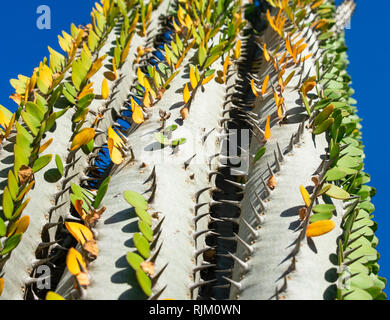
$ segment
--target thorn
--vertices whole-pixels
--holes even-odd
[[[250,257],[253,254],[254,250],[255,249],[240,237],[239,238],[238,234],[234,233],[235,238],[237,241],[237,242],[241,244],[247,252]]]
[[[208,202],[203,202],[205,203],[196,204],[195,207],[195,216],[197,216],[198,210],[204,206],[210,203]]]
[[[214,127],[213,129],[212,129],[202,137],[202,143],[203,145],[206,141],[208,137],[215,129]]]
[[[274,173],[272,169],[271,168],[271,167],[267,161],[268,172],[269,170],[270,177],[274,176]]]
[[[49,215],[50,215],[55,211],[60,208],[64,205],[68,203],[68,201],[66,201],[49,209],[49,212],[48,210]]]
[[[275,150],[274,151],[275,167],[275,171],[278,172],[281,170],[280,163]]]
[[[203,265],[195,267],[193,270],[193,274],[194,273],[207,269],[212,268],[218,266],[215,264],[203,264]]]
[[[166,289],[167,285],[165,285],[162,289],[155,294],[149,297],[148,300],[158,300],[158,299],[165,289]]]
[[[264,188],[268,194],[267,197],[271,195],[271,190],[268,186],[267,184],[264,180],[262,176],[260,176],[263,184]]]
[[[196,203],[197,203],[199,202],[199,198],[203,192],[204,192],[211,189],[211,187],[207,187],[205,188],[204,188],[200,190],[195,194],[196,198]]]
[[[241,291],[242,287],[241,283],[234,281],[231,279],[225,276],[222,276],[222,278],[229,282],[229,283],[239,291]]]
[[[153,202],[155,197],[155,194],[157,186],[155,183],[152,188],[152,192],[148,200],[148,202],[149,204]]]
[[[194,224],[197,224],[198,221],[203,218],[210,215],[210,212],[206,213],[205,213],[198,216],[195,216],[193,219]]]
[[[156,170],[155,166],[154,166],[151,173],[147,179],[145,180],[144,184],[149,182],[153,180],[155,180],[156,176]]]
[[[241,218],[241,219],[254,239],[254,240],[258,239],[259,235],[258,231],[253,228],[244,218]]]
[[[158,223],[154,229],[153,228],[153,233],[155,234],[159,232],[162,224],[165,219],[165,215]]]
[[[261,206],[260,210],[261,212],[265,212],[265,204],[261,198],[257,191],[255,191],[255,195],[258,201],[260,206]]]
[[[255,217],[259,225],[262,225],[264,222],[264,217],[258,213],[255,207],[252,202],[251,200],[250,203],[250,204],[253,211]]]
[[[31,264],[31,268],[34,269],[41,265],[45,264],[58,257],[58,255],[53,255],[53,256],[43,259],[34,259]]]
[[[249,267],[248,263],[245,262],[240,259],[236,256],[229,252],[230,253],[228,253],[231,258],[241,267],[244,272],[244,273],[248,272],[250,268]]]
[[[194,290],[199,287],[207,285],[217,281],[217,279],[213,279],[213,280],[202,281],[198,281],[198,282],[193,284],[189,286],[189,288],[192,294],[193,290]]]
[[[202,253],[209,251],[209,250],[213,250],[217,247],[213,247],[207,246],[201,249],[196,250],[194,254],[195,259],[197,259],[199,255],[204,254]]]
[[[162,243],[163,244],[162,242],[156,251],[153,255],[149,260],[150,262],[154,263],[162,247]]]
[[[294,146],[294,134],[292,134],[288,148],[290,153],[292,150],[293,152]]]
[[[246,185],[247,184],[243,184],[239,183],[229,180],[225,179],[224,181],[242,190],[244,190]]]
[[[348,257],[349,255],[362,247],[364,245],[360,245],[350,250],[344,252],[344,259]]]
[[[150,244],[150,249],[153,250],[155,246],[156,246],[160,236],[162,232],[161,230],[159,231],[157,232],[159,233],[154,233],[153,241]]]
[[[216,233],[213,231],[209,229],[204,229],[206,230],[199,231],[194,233],[193,235],[193,239],[196,240],[197,240],[198,237],[204,234],[208,234],[205,236],[212,235],[218,235],[218,233]]]
[[[168,263],[166,263],[164,267],[155,275],[153,276],[151,280],[152,282],[152,287],[156,284],[161,275],[165,270],[168,265]]]
[[[281,163],[284,159],[284,157],[279,144],[277,141],[276,143],[278,151],[279,162],[280,161]]]
[[[27,285],[25,286],[37,283],[38,281],[49,280],[51,277],[51,275],[48,275],[44,277],[41,276],[37,278],[28,277],[24,280],[24,284]]]
[[[195,159],[196,154],[196,152],[193,156],[186,161],[185,161],[184,165],[184,169],[186,170],[190,164],[190,163],[193,159],[194,157]]]

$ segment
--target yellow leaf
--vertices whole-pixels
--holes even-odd
[[[65,225],[67,229],[78,242],[82,245],[87,241],[92,240],[93,240],[93,235],[90,229],[84,225],[76,222],[65,222]]]
[[[174,28],[177,33],[180,33],[182,31],[180,27],[176,24],[175,19],[176,18],[172,17],[172,21]]]
[[[184,88],[183,93],[184,102],[187,103],[190,99],[191,96],[189,91],[187,83],[186,84]]]
[[[71,151],[73,151],[86,144],[90,142],[95,136],[95,130],[92,128],[84,128],[77,134],[76,135],[73,139],[71,147]]]
[[[268,74],[264,80],[262,87],[261,94],[264,95],[266,93],[268,85],[269,79],[270,78]]]
[[[109,88],[108,83],[106,79],[103,79],[102,83],[101,94],[103,99],[106,100],[108,99],[109,95]]]
[[[277,114],[279,119],[283,119],[284,117],[283,109],[281,105],[279,106],[277,106]]]
[[[62,296],[52,291],[49,291],[46,295],[45,301],[46,300],[65,300]]]
[[[264,139],[267,140],[271,137],[270,119],[270,115],[268,115],[267,118],[265,130],[264,135]]]
[[[50,68],[45,64],[41,63],[41,65],[39,69],[39,78],[44,84],[47,88],[50,88],[52,84],[53,78],[53,74]]]
[[[335,228],[335,223],[331,220],[320,220],[322,221],[317,221],[308,225],[306,232],[306,236],[310,238],[311,237],[315,237],[323,235],[331,231]]]
[[[107,144],[111,161],[115,164],[119,165],[120,164],[123,162],[123,157],[121,152],[115,145],[115,143],[113,139],[111,138],[109,138],[107,142]]]
[[[152,104],[150,97],[150,95],[149,90],[146,90],[144,94],[143,101],[143,105],[148,108],[150,108]]]
[[[305,203],[306,207],[310,207],[311,203],[310,195],[309,194],[305,187],[302,185],[300,185],[300,192]]]
[[[117,146],[121,147],[123,145],[123,141],[121,137],[115,132],[111,126],[108,129],[108,138],[109,138],[113,139],[115,146]]]
[[[197,81],[195,73],[194,68],[192,65],[190,68],[190,81],[192,89],[195,89],[198,83],[198,81]]]
[[[70,248],[67,255],[66,260],[66,264],[69,271],[72,275],[76,276],[82,272],[87,270],[86,264],[82,256],[76,249],[72,248]]]
[[[183,120],[184,120],[188,117],[189,111],[187,107],[185,107],[180,110],[180,114]]]
[[[140,124],[144,122],[144,116],[141,107],[137,106],[136,106],[133,111],[132,117],[133,121],[137,124]]]
[[[236,44],[236,46],[234,52],[234,57],[237,61],[240,58],[241,54],[241,40],[238,40]]]
[[[310,58],[313,54],[311,53],[306,56],[301,58],[301,62],[303,62]]]
[[[144,81],[145,77],[144,73],[139,69],[141,68],[138,68],[137,72],[139,84],[142,86],[144,86]]]

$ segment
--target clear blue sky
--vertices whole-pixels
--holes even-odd
[[[386,204],[387,193],[389,189],[388,159],[387,142],[390,126],[386,116],[389,105],[387,95],[389,88],[388,81],[390,73],[388,59],[388,35],[386,31],[389,18],[390,1],[380,1],[380,7],[367,0],[355,0],[358,7],[352,21],[351,30],[346,31],[350,62],[349,71],[353,80],[353,87],[356,92],[354,97],[358,100],[359,115],[363,120],[363,129],[366,158],[366,164],[365,169],[372,177],[371,185],[377,188],[378,192],[372,201],[376,207],[375,218],[379,225],[377,235],[380,241],[378,250],[382,254],[379,262],[381,266],[381,275],[390,279],[390,231],[390,213]],[[1,53],[0,92],[0,104],[14,111],[16,105],[8,98],[13,92],[8,79],[15,78],[20,74],[31,76],[32,71],[47,54],[47,45],[59,50],[57,36],[62,30],[69,31],[71,23],[80,24],[86,24],[90,22],[90,10],[95,1],[85,0],[68,0],[64,1],[54,0],[24,0],[20,1],[3,1],[0,13],[0,28],[3,41]],[[52,11],[52,30],[39,30],[36,26],[37,15],[36,10],[39,5],[49,5]]]

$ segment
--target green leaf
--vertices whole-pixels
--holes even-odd
[[[7,228],[3,219],[0,218],[0,237],[4,237],[6,234],[6,230]]]
[[[123,194],[124,199],[132,206],[137,209],[142,210],[147,210],[148,206],[148,204],[146,200],[143,196],[136,192],[132,191],[125,191]]]
[[[133,252],[128,252],[126,256],[126,259],[130,266],[136,271],[141,268],[140,267],[141,263],[145,261],[142,257],[137,254]]]
[[[63,173],[63,163],[60,156],[58,154],[55,156],[55,160],[58,171],[62,177]]]
[[[37,129],[39,128],[41,124],[39,120],[32,115],[26,112],[27,111],[22,111],[21,114],[22,117],[24,122],[25,122],[32,134],[35,136],[37,135],[39,130]]]
[[[176,139],[171,142],[171,146],[174,147],[175,147],[182,144],[186,143],[186,139],[184,138],[179,138],[181,139]]]
[[[169,126],[164,129],[164,133],[167,133],[175,131],[178,127],[177,125],[173,125]]]
[[[41,123],[43,120],[46,112],[45,108],[41,107],[38,105],[32,102],[27,102],[25,106],[25,108],[26,112],[35,118],[36,118],[39,123]]]
[[[254,159],[254,163],[255,163],[264,155],[266,151],[266,147],[263,147],[259,149],[256,153]]]
[[[329,220],[333,217],[333,213],[331,212],[320,212],[322,213],[317,213],[312,215],[310,218],[310,223],[313,223],[319,221],[325,220]]]
[[[164,136],[165,135],[159,132],[156,132],[154,135],[154,137],[161,145],[166,146],[164,145],[169,145],[169,140]]]
[[[136,270],[136,274],[137,280],[142,290],[148,297],[151,296],[152,292],[152,284],[150,278],[146,275],[145,271],[144,273],[141,269],[137,269],[139,270]]]
[[[6,219],[11,219],[13,213],[14,207],[14,205],[11,194],[8,188],[9,187],[5,187],[3,193],[2,205],[3,207],[3,213]]]
[[[334,119],[333,118],[329,118],[317,126],[315,128],[313,132],[314,135],[318,135],[321,134],[330,128],[333,124],[334,123]]]
[[[141,220],[139,220],[138,225],[138,227],[141,232],[146,239],[150,242],[154,241],[153,240],[153,231],[149,225],[145,222]]]
[[[336,181],[341,179],[345,177],[347,174],[344,169],[339,168],[335,167],[329,170],[328,170],[325,176],[327,181]]]
[[[77,104],[78,108],[82,108],[83,109],[87,107],[91,104],[95,97],[96,96],[92,93],[84,96],[83,98],[79,100]]]
[[[353,276],[350,280],[350,285],[353,287],[363,289],[367,289],[373,286],[374,286],[374,282],[372,278],[369,276],[363,273],[359,273],[358,275]]]
[[[345,296],[343,300],[372,300],[372,296],[364,290],[359,288],[352,288],[349,290],[345,290],[347,289],[342,290],[342,295]]]
[[[48,154],[38,158],[34,163],[33,168],[32,168],[34,172],[35,173],[39,171],[49,164],[52,159],[52,154]]]
[[[313,211],[316,213],[320,213],[333,212],[335,210],[335,206],[331,204],[320,204],[315,206],[314,205]]]
[[[150,254],[150,246],[148,240],[140,233],[135,233],[133,239],[135,246],[140,254],[146,259],[149,258]]]
[[[199,46],[198,57],[199,61],[199,65],[202,66],[206,59],[207,55],[207,51],[203,45],[203,44]]]
[[[8,188],[13,200],[16,200],[17,197],[19,192],[19,187],[18,182],[12,170],[9,170],[8,175]]]
[[[109,184],[111,177],[112,176],[109,176],[102,182],[97,192],[97,194],[93,204],[94,209],[98,209],[108,189]]]
[[[5,255],[11,251],[15,248],[16,248],[20,241],[21,241],[22,235],[23,234],[19,233],[17,234],[16,234],[7,239],[5,244],[4,247],[0,253],[1,256]]]
[[[324,188],[330,186],[328,190],[324,193],[327,195],[332,198],[341,200],[345,200],[349,198],[350,197],[349,193],[344,190],[341,188],[334,185],[326,184],[325,183]]]
[[[331,104],[325,108],[324,109],[321,113],[316,116],[313,123],[314,125],[315,126],[316,126],[320,124],[329,118],[329,116],[333,113],[334,109],[334,105],[332,104]]]
[[[146,210],[143,209],[138,207],[139,208],[135,208],[135,212],[138,217],[143,221],[150,226],[152,226],[152,219],[151,217]]]

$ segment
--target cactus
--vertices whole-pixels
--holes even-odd
[[[1,173],[2,214],[0,222],[1,250],[0,292],[3,299],[306,299],[387,299],[383,291],[387,281],[380,277],[371,199],[376,190],[368,186],[369,176],[363,170],[363,151],[359,121],[348,74],[343,31],[355,8],[353,0],[346,1],[337,8],[331,0],[270,0],[253,3],[240,0],[230,1],[103,0],[92,9],[92,23],[84,27],[71,26],[70,34],[64,32],[58,39],[64,55],[51,49],[49,59],[45,58],[30,78],[24,76],[11,80],[16,92],[10,97],[20,106],[14,115],[1,106]]]

